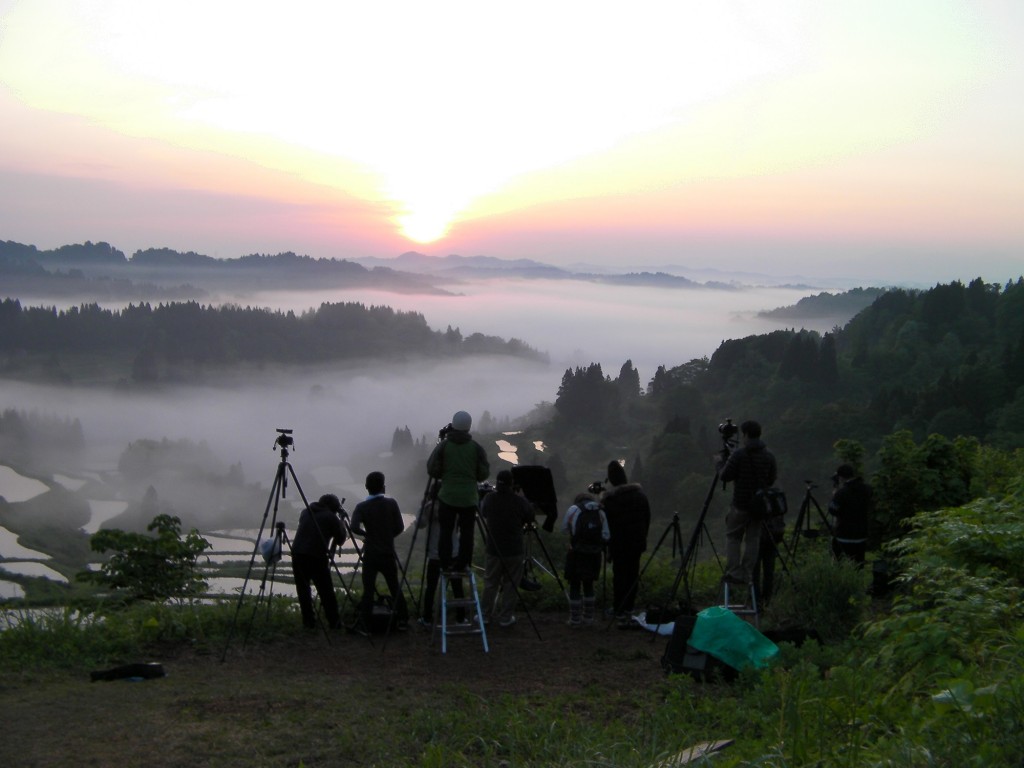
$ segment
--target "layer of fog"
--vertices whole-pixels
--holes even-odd
[[[459,328],[465,336],[473,332],[519,339],[548,354],[560,378],[566,367],[600,362],[606,374],[614,376],[628,358],[639,371],[642,385],[648,382],[659,365],[670,367],[713,353],[722,341],[779,329],[783,324],[757,316],[757,312],[791,305],[815,291],[780,288],[721,290],[611,286],[576,280],[506,280],[468,281],[441,287],[461,293],[458,297],[402,295],[370,291],[333,291],[322,294],[267,292],[244,297],[222,297],[226,301],[300,311],[319,306],[321,302],[351,301],[422,313],[432,329]],[[809,329],[826,331],[849,318],[825,318],[802,324]],[[554,389],[543,398],[553,399]]]
[[[502,357],[369,363],[354,368],[288,369],[233,377],[230,384],[207,383],[146,391],[52,386],[6,382],[0,390],[0,407],[80,420],[88,451],[86,468],[51,467],[71,482],[82,479],[84,469],[110,474],[128,443],[142,439],[188,440],[206,443],[224,466],[240,463],[246,480],[271,488],[279,460],[276,428],[292,428],[295,442],[290,458],[309,497],[329,490],[349,499],[349,508],[364,495],[362,479],[372,468],[365,457],[388,452],[395,429],[408,427],[414,438],[431,442],[456,410],[468,410],[480,422],[485,412],[496,420],[516,419],[543,402],[554,402],[565,368],[599,362],[607,375],[616,376],[623,362],[631,358],[645,386],[660,364],[670,367],[712,353],[723,340],[774,330],[781,325],[758,317],[756,311],[795,303],[805,292],[779,288],[727,291],[610,287],[587,282],[530,280],[459,283],[459,297],[430,297],[369,292],[279,293],[224,298],[234,303],[301,312],[325,302],[351,301],[422,313],[432,328],[458,327],[465,336],[475,332],[519,339],[551,356],[549,365]],[[196,510],[213,507],[202,488],[188,496],[189,488],[176,488],[177,496]],[[389,486],[389,492],[404,494],[406,511],[422,491],[419,467],[413,467],[416,488]],[[96,519],[88,527],[91,531],[119,507],[98,505],[101,499],[90,497]],[[505,436],[509,442],[487,448],[514,462],[515,437]],[[828,330],[836,320],[822,320],[817,330]],[[101,501],[138,502],[112,495]]]

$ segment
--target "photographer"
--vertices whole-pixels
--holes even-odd
[[[338,497],[333,494],[325,494],[301,512],[297,529],[291,549],[293,574],[303,625],[308,628],[315,629],[316,621],[311,592],[311,582],[315,587],[329,625],[333,630],[340,627],[337,599],[330,575],[330,562],[337,548],[345,542],[346,536],[340,517],[344,513]]]
[[[603,552],[611,538],[606,516],[595,496],[590,493],[579,493],[563,519],[563,531],[571,537],[565,561],[565,575],[569,585],[570,618],[569,626],[574,628],[593,623],[596,598],[594,584],[600,573]]]
[[[442,570],[463,571],[471,566],[474,546],[474,523],[479,501],[478,484],[488,477],[490,470],[486,452],[470,435],[472,419],[469,413],[460,410],[454,414],[450,426],[442,430],[442,438],[432,451],[427,462],[427,470],[430,477],[442,481],[438,496],[440,530],[439,555]],[[452,536],[457,523],[459,531],[457,556],[452,557]]]
[[[607,480],[610,485],[602,494],[601,499],[611,536],[608,549],[608,561],[613,566],[613,611],[623,627],[631,626],[629,620],[635,604],[639,583],[640,559],[647,546],[647,539],[651,517],[649,501],[639,484],[628,482],[626,473],[619,461],[613,460],[607,465]]]
[[[739,428],[744,444],[730,453],[723,463],[719,457],[719,478],[723,483],[734,482],[731,506],[726,518],[726,570],[722,580],[735,584],[750,584],[759,557],[762,520],[750,511],[756,490],[773,486],[777,477],[777,467],[775,458],[761,439],[761,425],[755,421],[749,420],[742,423]]]
[[[854,561],[858,567],[864,567],[867,537],[873,492],[871,487],[859,476],[851,465],[843,464],[838,467],[833,478],[834,487],[832,499],[829,504],[829,512],[836,518],[833,528],[832,551],[837,560],[847,558]]]
[[[405,525],[397,503],[393,498],[385,496],[385,476],[377,471],[367,474],[365,486],[369,496],[354,508],[351,524],[353,533],[362,536],[364,540],[362,570],[363,593],[360,609],[364,629],[370,629],[377,574],[383,575],[387,584],[398,631],[407,630],[408,622],[407,606],[398,577],[398,559],[393,540],[404,530]]]
[[[517,621],[514,612],[518,595],[516,586],[522,579],[524,571],[524,527],[533,523],[535,516],[533,506],[514,485],[511,471],[503,470],[497,474],[495,489],[483,497],[480,508],[486,531],[486,555],[482,609],[484,620],[496,619],[501,627],[510,627]]]

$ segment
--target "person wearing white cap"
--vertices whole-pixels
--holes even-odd
[[[429,476],[441,481],[438,495],[440,532],[439,559],[443,570],[463,571],[472,564],[475,517],[479,501],[478,483],[486,480],[490,472],[489,462],[485,451],[471,436],[472,417],[465,410],[454,413],[449,429],[443,430],[444,436],[435,447],[427,461],[427,468]],[[457,523],[459,530],[458,551],[453,560],[452,535]]]

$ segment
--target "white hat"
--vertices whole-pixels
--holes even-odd
[[[452,428],[459,431],[470,431],[472,424],[472,417],[467,411],[457,411],[452,418]]]

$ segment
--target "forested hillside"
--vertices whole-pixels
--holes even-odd
[[[543,361],[544,356],[518,339],[507,340],[477,333],[464,337],[458,329],[432,330],[421,314],[353,303],[327,303],[301,314],[238,306],[204,306],[196,302],[130,305],[122,310],[109,310],[92,303],[61,312],[51,307],[23,307],[18,300],[0,301],[0,372],[9,375],[43,374],[59,380],[73,380],[78,369],[60,365],[65,356],[91,356],[110,364],[122,359],[123,377],[139,383],[193,378],[198,372],[222,370],[233,364],[270,363],[310,364],[370,358],[380,360],[425,355],[442,357],[499,353]]]
[[[1024,447],[1024,279],[1000,286],[977,279],[966,285],[956,281],[924,291],[893,290],[884,294],[843,328],[824,334],[792,329],[723,342],[713,355],[674,366],[661,366],[644,388],[630,360],[612,377],[597,364],[565,371],[555,402],[557,415],[546,441],[562,447],[555,466],[588,466],[594,477],[571,471],[563,479],[567,492],[574,492],[595,478],[610,457],[625,458],[631,478],[644,483],[662,513],[699,509],[714,475],[712,455],[723,446],[717,428],[725,419],[761,421],[766,441],[779,458],[781,482],[798,504],[807,479],[823,487],[818,496],[827,501],[828,480],[837,465],[836,441],[854,441],[862,447],[867,472],[875,468],[886,437],[903,431],[915,445],[936,434],[929,446],[934,464],[942,453],[953,455],[953,441],[960,436],[988,446],[1011,450]],[[953,466],[954,458],[946,457],[944,466]]]

